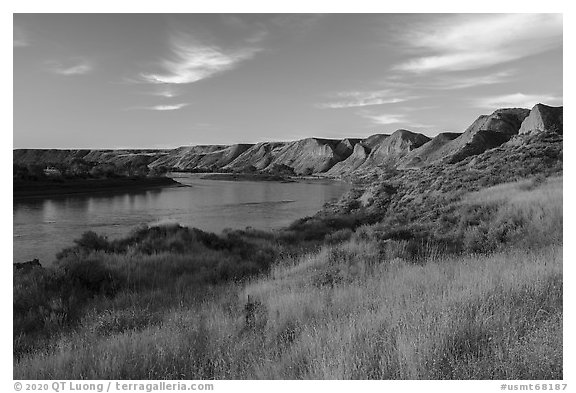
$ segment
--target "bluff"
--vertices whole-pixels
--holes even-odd
[[[399,169],[419,168],[433,162],[441,160],[445,157],[442,155],[446,153],[441,149],[447,144],[462,135],[461,133],[452,133],[447,132],[439,134],[431,140],[420,147],[409,152],[399,161],[398,166]]]
[[[157,159],[150,164],[151,167],[160,166],[182,170],[194,170],[205,171],[218,170],[229,164],[253,146],[252,144],[237,144],[233,145],[204,145],[181,147],[173,150],[164,156]]]
[[[257,170],[262,170],[269,166],[278,153],[287,143],[281,142],[261,142],[254,145],[241,154],[234,160],[223,167],[223,169],[237,172],[241,172]]]
[[[459,136],[440,147],[435,153],[435,159],[428,163],[440,161],[448,163],[453,163],[458,162],[470,156],[480,154],[487,150],[498,146],[508,141],[513,136],[517,134],[523,121],[529,114],[530,110],[522,108],[498,109],[490,115],[481,115]]]
[[[536,104],[530,112],[529,116],[525,118],[519,130],[519,134],[532,134],[547,131],[552,131],[558,133],[563,133],[563,107],[553,107],[542,104]]]
[[[352,143],[349,139],[345,144],[339,140],[315,138],[307,138],[301,140],[290,142],[278,150],[277,155],[273,158],[271,162],[263,171],[273,171],[276,166],[286,166],[292,168],[297,175],[307,175],[325,172],[335,164],[345,159],[352,153],[352,149],[348,145]]]
[[[324,174],[328,177],[340,177],[348,175],[355,171],[359,167],[365,162],[370,152],[370,148],[366,146],[362,143],[357,143],[354,147],[352,154],[344,160],[337,163],[329,170]]]
[[[377,168],[381,168],[387,166],[396,166],[399,160],[411,151],[421,146],[430,141],[430,138],[422,134],[416,133],[403,129],[399,129],[386,138],[380,138],[378,143],[374,144],[370,153],[366,159],[354,172],[365,172]]]

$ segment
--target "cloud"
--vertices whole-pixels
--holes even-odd
[[[390,114],[382,114],[380,115],[363,115],[363,117],[365,117],[373,121],[373,123],[383,125],[402,123],[406,120],[404,115]]]
[[[185,34],[177,34],[172,36],[170,41],[171,57],[162,61],[161,64],[162,71],[155,73],[144,73],[140,74],[140,78],[145,82],[157,84],[184,84],[193,83],[210,77],[216,74],[233,69],[240,63],[253,57],[260,49],[255,47],[248,47],[232,49],[224,49],[217,46],[203,44],[189,35]]]
[[[50,71],[56,74],[64,76],[69,76],[82,75],[87,74],[93,71],[94,67],[91,63],[84,59],[74,59],[64,62],[56,61],[52,61],[48,62],[49,67]]]
[[[490,14],[486,15],[463,15],[443,17],[431,23],[413,27],[413,31],[403,36],[405,43],[419,52],[424,51],[430,54],[412,59],[396,66],[394,69],[417,73],[425,73],[437,71],[453,71],[477,69],[504,63],[540,53],[556,48],[562,47],[562,31],[563,25],[562,14]]]
[[[323,109],[335,109],[357,107],[398,103],[406,101],[415,97],[401,97],[395,92],[391,90],[376,90],[374,91],[349,91],[336,93],[333,97],[333,101],[319,104],[316,106]]]
[[[176,89],[172,86],[168,85],[162,85],[150,93],[152,95],[165,98],[173,98],[181,95],[181,92]]]
[[[188,103],[178,103],[180,104],[164,105],[158,105],[150,107],[144,108],[145,109],[160,111],[171,111],[180,109],[185,107],[189,105]]]
[[[190,103],[177,103],[175,104],[161,104],[150,106],[135,106],[124,108],[124,110],[129,111],[135,110],[140,111],[140,110],[153,111],[173,111],[181,109],[190,105]]]
[[[512,70],[503,71],[485,75],[467,76],[457,76],[441,77],[430,82],[430,84],[423,87],[428,87],[436,89],[462,89],[486,85],[499,84],[509,81],[515,72]]]
[[[362,111],[358,113],[361,116],[370,120],[375,124],[380,125],[402,124],[407,126],[411,128],[433,128],[434,126],[428,124],[424,124],[412,121],[403,114],[376,114]]]
[[[492,109],[510,107],[532,108],[536,103],[542,103],[552,105],[558,105],[562,103],[562,97],[557,96],[550,94],[530,94],[517,93],[513,94],[485,97],[473,101],[473,106],[481,108],[488,108]]]

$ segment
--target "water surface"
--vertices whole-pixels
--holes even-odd
[[[41,263],[50,264],[57,252],[68,246],[85,231],[92,230],[112,238],[126,235],[136,226],[146,224],[176,223],[218,233],[226,228],[241,229],[248,227],[263,229],[274,229],[286,226],[298,218],[312,215],[322,208],[325,203],[339,198],[350,187],[344,182],[332,182],[304,181],[290,183],[245,181],[205,180],[198,175],[185,175],[174,175],[175,180],[190,187],[172,187],[129,193],[83,195],[14,201],[13,214],[14,236],[13,240],[14,254],[13,262],[20,262],[39,257]]]

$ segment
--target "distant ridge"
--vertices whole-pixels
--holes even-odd
[[[432,139],[424,135],[403,129],[397,130],[391,134],[375,134],[364,139],[354,138],[336,139],[316,138],[312,137],[290,142],[262,142],[254,144],[212,145],[187,146],[166,150],[141,149],[137,150],[95,150],[83,149],[69,150],[47,149],[17,149],[13,151],[13,163],[21,165],[38,164],[42,165],[59,164],[69,164],[79,159],[91,162],[103,162],[119,165],[134,163],[177,170],[206,172],[210,171],[275,173],[279,172],[300,175],[315,175],[337,178],[359,176],[369,172],[388,168],[405,169],[417,169],[431,164],[442,163],[448,164],[455,163],[506,143],[522,144],[522,137],[545,132],[563,133],[563,107],[553,107],[537,103],[532,109],[518,108],[499,109],[488,115],[479,116],[463,133],[441,133]]]

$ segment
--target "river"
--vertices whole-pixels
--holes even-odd
[[[152,225],[167,223],[175,223],[218,233],[227,228],[240,229],[250,227],[261,229],[274,229],[284,227],[299,218],[312,215],[322,208],[324,204],[338,198],[350,188],[346,182],[306,180],[290,182],[207,180],[196,174],[173,174],[173,178],[188,187],[169,187],[138,192],[65,196],[37,199],[15,200],[13,207],[13,237],[14,263],[38,258],[42,264],[49,265],[55,258],[56,253],[66,247],[73,245],[73,241],[86,231],[91,230],[112,238],[128,235],[131,229],[143,224]]]

